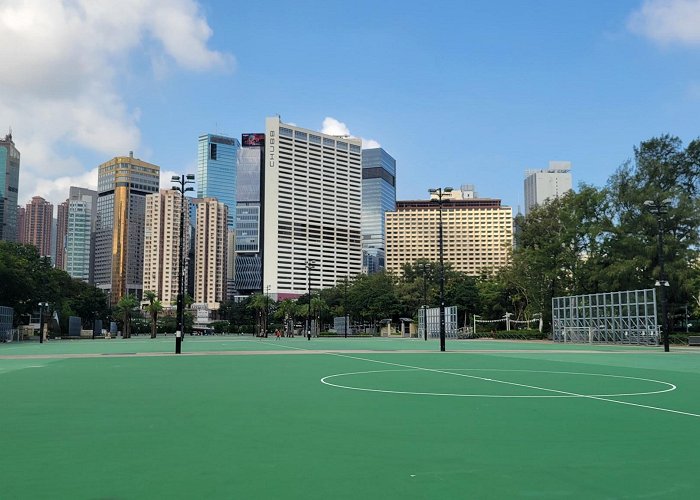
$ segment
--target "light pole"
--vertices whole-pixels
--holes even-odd
[[[439,208],[439,250],[440,272],[440,350],[445,352],[445,310],[444,287],[445,282],[444,265],[443,227],[442,213],[443,205],[443,198],[449,195],[454,189],[450,187],[446,187],[444,188],[434,188],[429,190],[430,194],[436,197],[432,200],[437,201]]]
[[[265,327],[264,333],[264,337],[267,338],[268,336],[268,332],[269,310],[269,293],[270,285],[267,285],[265,291],[265,310],[264,329]]]
[[[49,304],[46,302],[39,302],[40,312],[40,323],[39,342],[43,344],[44,328],[44,308],[48,308]]]
[[[172,188],[172,190],[179,192],[181,196],[180,218],[179,241],[179,258],[177,308],[176,354],[180,354],[182,338],[184,335],[184,235],[185,193],[195,189],[188,184],[194,184],[195,174],[183,174],[179,176],[175,175],[171,177],[171,181],[175,184]]]
[[[654,285],[659,287],[659,293],[662,311],[662,319],[664,347],[664,352],[669,352],[669,330],[667,308],[667,300],[665,292],[665,288],[669,286],[665,272],[663,254],[663,235],[664,231],[663,226],[664,218],[671,204],[671,199],[666,199],[659,201],[645,200],[644,205],[649,213],[653,214],[657,219],[658,235],[658,250],[659,272],[659,278]]]
[[[347,296],[348,282],[348,278],[347,276],[345,280],[344,293],[344,316],[345,314],[344,323],[344,337],[347,338],[348,332],[348,323],[349,317],[347,311]]]
[[[428,262],[421,262],[421,267],[423,275],[423,315],[424,337],[424,341],[427,341],[427,268]]]
[[[311,334],[311,271],[316,265],[316,261],[312,259],[308,259],[306,263],[307,270],[308,286],[308,295],[309,303],[308,301],[307,320],[307,339],[310,340]]]

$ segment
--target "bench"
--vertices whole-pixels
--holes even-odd
[[[691,346],[700,346],[700,336],[689,336],[688,339],[688,345]]]

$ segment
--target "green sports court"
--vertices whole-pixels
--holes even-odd
[[[186,337],[182,354],[174,356],[174,337],[0,344],[0,393],[2,424],[0,435],[0,499],[266,498],[332,499],[557,498],[698,498],[700,494],[700,349],[621,346],[448,339],[446,352],[440,352],[437,340],[366,338],[262,339],[234,336]]]

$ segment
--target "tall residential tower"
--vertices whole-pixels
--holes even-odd
[[[162,190],[158,193],[146,195],[144,247],[143,289],[153,291],[165,307],[176,303],[177,299],[179,278],[180,226],[183,197],[180,192],[172,190]],[[185,208],[184,215],[184,226],[186,235],[190,227],[189,218],[189,197],[184,197]],[[189,236],[183,238],[184,247],[183,251],[185,256],[189,254]],[[184,259],[187,267],[189,259]],[[184,276],[188,275],[186,266]]]
[[[40,196],[35,196],[25,208],[24,223],[24,239],[23,243],[35,245],[42,257],[52,255],[51,249],[52,237],[53,209],[53,205]]]

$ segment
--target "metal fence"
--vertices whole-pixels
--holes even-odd
[[[654,289],[644,289],[573,296],[558,297],[552,298],[552,312],[553,340],[558,342],[595,343],[659,344],[659,329],[656,316],[656,295]]]
[[[427,316],[427,329],[428,337],[433,338],[440,338],[440,308],[430,308],[426,309],[420,308],[417,313],[418,321],[418,326],[417,330],[419,339],[424,337],[425,328],[424,319],[424,315]],[[457,310],[456,306],[445,307],[445,334],[446,338],[458,338]]]

